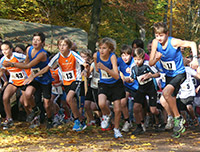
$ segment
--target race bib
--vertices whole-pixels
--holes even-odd
[[[63,94],[63,91],[61,86],[58,87],[52,86],[52,93],[57,94]]]
[[[103,79],[111,79],[112,78],[106,71],[102,70],[101,71],[101,75]]]
[[[74,80],[75,78],[74,72],[72,71],[68,71],[66,72],[62,72],[62,74],[63,80],[68,81]]]
[[[161,78],[162,82],[166,82],[166,79],[165,74],[161,74]]]
[[[161,62],[163,66],[166,70],[176,70],[176,66],[174,61],[166,61],[168,62],[161,61]]]
[[[184,83],[181,85],[181,89],[184,91],[188,91],[192,89],[191,85],[188,83]]]
[[[11,72],[10,75],[11,79],[14,80],[18,80],[25,79],[25,76],[23,72],[22,71],[20,72]]]
[[[98,88],[98,83],[99,79],[95,78],[93,78],[91,82],[91,86],[94,88]]]
[[[147,83],[153,79],[151,78],[150,78],[144,81],[142,81],[142,76],[143,78],[144,74],[137,77],[137,79],[139,84],[142,85],[146,84]]]
[[[40,70],[40,68],[33,68],[32,70],[31,68],[31,73],[35,74],[34,75],[38,73]],[[42,75],[37,76],[40,77],[42,77]]]

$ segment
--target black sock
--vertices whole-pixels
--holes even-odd
[[[142,121],[140,122],[144,124],[144,120],[140,120]]]
[[[74,122],[76,120],[78,120],[78,118],[74,118]]]

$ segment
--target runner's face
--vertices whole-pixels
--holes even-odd
[[[12,49],[8,46],[10,45],[4,44],[0,46],[2,47],[1,48],[3,55],[7,57],[8,58],[10,58],[12,55]]]
[[[131,57],[131,55],[126,53],[123,53],[121,56],[122,60],[126,63],[128,63],[130,61]]]
[[[144,59],[139,57],[134,57],[134,61],[137,66],[141,66],[143,63]]]
[[[105,44],[100,45],[99,48],[99,52],[101,57],[105,57],[109,56],[110,50],[107,44],[103,43]]]
[[[167,40],[168,35],[164,33],[157,33],[156,32],[155,37],[159,42],[159,43],[164,44]]]
[[[42,48],[44,43],[42,43],[40,36],[34,36],[32,42],[32,44],[35,49]]]
[[[15,50],[15,52],[24,54],[23,50],[19,47],[16,47]]]
[[[80,55],[86,62],[89,61],[89,57],[85,54],[84,53],[80,53]]]
[[[67,43],[64,41],[60,41],[59,45],[58,43],[59,50],[62,54],[67,53],[65,52],[69,51],[69,47]]]

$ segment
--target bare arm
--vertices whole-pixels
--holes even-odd
[[[94,53],[93,57],[95,66],[95,70],[98,72],[99,72],[97,66],[97,53],[98,52]]]
[[[150,55],[149,64],[150,66],[154,66],[155,65],[157,61],[159,61],[162,55],[159,51],[158,53],[157,50],[158,40],[154,39],[152,43],[152,46]]]
[[[41,53],[39,53],[37,57],[30,62],[26,63],[29,59],[27,58],[29,57],[26,58],[25,63],[15,63],[7,62],[4,64],[2,64],[6,67],[11,67],[12,66],[22,69],[27,69],[31,68],[39,63],[39,62],[44,61],[47,59],[47,55],[43,52]]]
[[[184,40],[173,38],[171,42],[173,47],[184,47],[189,48],[187,47],[191,48],[192,53],[193,55],[193,59],[191,63],[190,64],[191,68],[196,69],[198,68],[197,52],[197,47],[195,42],[194,41],[190,41]]]
[[[28,77],[30,78],[27,78],[24,82],[24,84],[28,84],[33,81],[33,79],[47,72],[48,72],[48,71],[50,68],[48,65],[35,74],[30,74],[32,75]]]
[[[117,59],[115,55],[112,55],[111,60],[112,65],[113,69],[110,69],[105,66],[100,62],[97,64],[97,67],[105,71],[111,76],[115,79],[117,79],[115,80],[119,79],[119,76],[117,63]]]
[[[93,66],[90,66],[89,72],[87,73],[87,77],[89,77],[92,72],[93,72],[94,68]]]

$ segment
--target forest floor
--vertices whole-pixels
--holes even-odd
[[[156,132],[152,129],[148,129],[144,134],[136,136],[130,134],[132,130],[133,132],[134,126],[129,133],[123,133],[123,138],[115,139],[113,135],[113,130],[107,131],[102,131],[100,127],[92,126],[87,127],[84,131],[78,132],[72,131],[72,122],[59,127],[46,130],[45,124],[40,126],[40,127],[32,129],[29,128],[29,124],[25,122],[15,122],[15,125],[7,130],[0,129],[0,151],[9,151],[16,152],[21,151],[25,152],[28,151],[57,152],[68,151],[85,152],[113,152],[111,151],[122,152],[136,151],[155,152],[200,152],[200,128],[193,128],[187,129],[185,133],[181,135],[181,137],[177,139],[171,137],[172,132]]]

